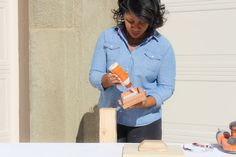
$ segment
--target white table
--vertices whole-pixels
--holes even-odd
[[[120,143],[112,144],[86,143],[22,143],[16,144],[4,143],[0,143],[0,157],[122,157],[122,149],[124,145],[124,144]],[[186,157],[236,157],[236,155],[228,154],[218,151],[218,149],[217,149],[212,150],[214,151],[201,153],[197,152],[192,152],[186,151],[184,152]]]

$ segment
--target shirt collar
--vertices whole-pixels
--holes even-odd
[[[159,32],[155,30],[152,36],[155,40],[156,39],[157,42],[159,37],[160,37],[160,33]]]
[[[143,42],[148,42],[153,39],[155,39],[158,43],[158,38],[160,37],[160,33],[159,32],[155,30],[156,31],[153,31],[152,35],[151,35]],[[123,25],[119,25],[115,27],[116,32],[117,30],[118,35],[122,37],[123,41],[124,39],[126,43],[127,41],[126,37],[125,39],[123,32],[122,34],[122,30],[124,26]]]
[[[122,30],[124,26],[123,25],[119,25],[115,27],[115,29],[117,32],[117,33],[126,44],[128,44],[128,42],[124,35],[122,31],[124,30]]]

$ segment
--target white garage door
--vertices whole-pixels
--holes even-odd
[[[160,30],[172,42],[176,55],[177,66],[176,89],[174,96],[164,104],[163,111],[163,137],[166,142],[177,142],[181,143],[192,142],[216,142],[215,137],[218,128],[229,130],[229,123],[236,120],[236,31],[236,0],[163,0],[166,6],[169,11],[167,24]]]
[[[18,24],[17,20],[18,18],[18,12],[17,14],[18,9],[17,0],[0,0],[0,142],[18,142],[19,136],[19,99],[18,97],[19,91],[18,64],[18,30],[17,32]]]

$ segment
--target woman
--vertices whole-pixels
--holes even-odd
[[[90,71],[90,81],[92,85],[100,90],[99,107],[113,107],[117,108],[117,128],[118,142],[140,142],[146,139],[152,139],[161,140],[162,136],[161,111],[161,107],[165,100],[171,97],[174,91],[176,70],[175,59],[174,53],[171,45],[167,39],[156,30],[164,24],[164,17],[165,9],[159,0],[118,0],[118,10],[113,10],[114,16],[112,17],[116,20],[117,25],[104,31],[99,38],[95,49]],[[146,91],[146,100],[129,109],[122,109],[119,105],[120,94],[126,90],[124,86],[120,86],[121,82],[117,76],[109,72],[109,66],[116,62],[127,72],[134,87],[138,87]]]

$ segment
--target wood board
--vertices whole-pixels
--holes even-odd
[[[125,144],[123,148],[123,153],[122,157],[184,157],[184,153],[181,147],[182,146],[171,145],[167,145],[167,151],[139,151],[138,148],[139,147],[139,143],[135,143],[131,144]]]
[[[102,108],[100,109],[99,110],[99,142],[102,143],[116,143],[117,139],[116,126],[116,109],[114,108]]]

